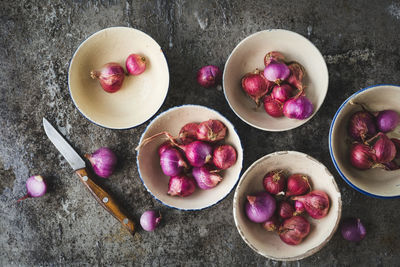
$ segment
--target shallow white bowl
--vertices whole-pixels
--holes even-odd
[[[226,170],[221,173],[223,179],[216,187],[209,190],[202,190],[197,187],[193,194],[187,197],[183,197],[171,196],[167,194],[168,188],[169,177],[163,174],[159,161],[158,148],[166,139],[161,137],[147,144],[140,149],[137,155],[137,163],[140,176],[143,183],[147,190],[158,200],[165,205],[171,207],[183,210],[200,210],[211,206],[217,203],[226,197],[234,187],[239,179],[240,173],[242,167],[243,155],[240,139],[235,130],[233,125],[223,116],[214,110],[203,106],[193,105],[185,105],[172,108],[162,113],[154,119],[148,126],[140,139],[140,144],[144,139],[160,132],[166,131],[175,136],[177,136],[182,126],[190,122],[197,122],[197,123],[211,119],[217,119],[224,123],[229,131],[223,143],[232,145],[237,150],[237,161],[232,167]]]
[[[332,121],[329,136],[329,147],[332,160],[337,170],[343,179],[352,187],[363,194],[379,198],[396,198],[400,197],[400,170],[394,171],[386,171],[381,169],[359,170],[351,165],[349,159],[350,148],[352,141],[349,136],[347,128],[349,121],[351,115],[358,111],[362,110],[361,106],[349,104],[349,101],[366,104],[371,111],[376,111],[388,109],[396,110],[400,114],[400,86],[392,85],[376,85],[359,90],[348,98],[339,108]],[[400,127],[398,127],[392,132],[386,134],[390,137],[400,138]]]
[[[341,195],[334,178],[323,164],[308,155],[294,151],[282,151],[266,155],[255,162],[249,167],[241,177],[235,192],[233,203],[233,213],[236,226],[243,240],[254,250],[265,257],[275,260],[286,261],[300,260],[313,254],[321,249],[328,242],[335,232],[340,221],[342,204],[341,199]],[[285,170],[291,174],[296,173],[302,173],[309,176],[313,189],[323,190],[327,193],[330,199],[330,209],[327,216],[319,220],[316,220],[306,216],[311,225],[310,234],[299,245],[295,246],[288,245],[281,241],[278,234],[264,230],[261,225],[250,221],[245,214],[245,204],[247,195],[259,192],[264,190],[262,181],[267,172],[279,169]]]
[[[69,87],[71,96],[76,107],[90,121],[107,128],[118,129],[132,128],[143,123],[156,113],[163,103],[168,91],[169,81],[169,69],[164,55],[158,43],[148,35],[136,29],[124,27],[113,27],[104,29],[92,35],[79,46],[71,61],[69,71]],[[132,52],[146,57],[146,70],[139,76],[126,76],[121,89],[114,93],[108,93],[103,90],[99,82],[90,77],[90,71],[101,68],[105,64],[111,62],[119,63],[125,70],[125,60]]]
[[[287,30],[273,29],[258,32],[249,36],[240,42],[231,53],[225,65],[223,77],[223,85],[225,96],[231,108],[243,121],[256,128],[267,131],[283,131],[295,128],[305,123],[313,117],[322,104],[327,93],[329,77],[327,67],[323,57],[317,48],[307,39],[301,35]],[[241,88],[241,79],[247,73],[252,71],[257,68],[263,71],[264,67],[263,59],[266,53],[272,51],[278,51],[282,52],[288,61],[296,61],[303,65],[306,71],[305,82],[306,87],[305,91],[307,96],[314,105],[314,112],[307,120],[298,120],[290,119],[285,117],[277,118],[272,117],[267,114],[262,106],[257,109],[253,100],[248,97]]]

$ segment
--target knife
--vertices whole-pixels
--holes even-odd
[[[50,140],[64,157],[71,166],[82,182],[101,206],[117,219],[129,232],[133,235],[135,231],[135,226],[132,220],[130,220],[118,206],[117,204],[108,193],[103,190],[100,186],[93,182],[90,176],[91,176],[87,171],[85,162],[79,155],[57,130],[48,122],[46,118],[43,118],[43,124],[46,134]]]

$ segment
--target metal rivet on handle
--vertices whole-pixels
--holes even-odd
[[[88,177],[86,176],[84,176],[82,177],[83,181],[87,181],[88,179]]]
[[[104,197],[102,201],[105,203],[107,203],[108,202],[108,198],[106,197]]]
[[[124,224],[128,224],[129,221],[128,218],[124,218],[123,221]]]

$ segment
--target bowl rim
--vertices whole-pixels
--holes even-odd
[[[305,153],[297,151],[290,150],[288,151],[278,151],[270,153],[261,157],[251,164],[242,175],[236,188],[233,200],[233,214],[235,225],[241,237],[249,247],[259,254],[265,257],[269,258],[273,260],[284,261],[294,261],[303,259],[312,255],[321,250],[331,239],[336,232],[338,228],[342,214],[342,206],[341,193],[339,188],[333,175],[332,174],[323,163],[311,156]],[[331,176],[333,184],[339,194],[338,201],[338,213],[334,228],[333,229],[328,237],[316,247],[312,248],[300,255],[286,258],[282,258],[276,257],[269,255],[264,252],[260,251],[253,246],[247,239],[240,228],[236,215],[236,204],[238,203],[239,193],[238,189],[239,189],[243,181],[245,176],[257,165],[261,162],[268,158],[278,155],[282,155],[285,154],[295,154],[303,156],[317,163],[327,170],[325,171]]]
[[[143,124],[153,117],[159,110],[165,101],[169,90],[170,78],[169,67],[164,52],[162,52],[164,61],[165,61],[167,67],[168,85],[165,95],[163,100],[153,115],[148,118],[144,121],[138,124],[132,125],[125,127],[111,127],[97,122],[90,118],[85,114],[81,111],[72,95],[71,88],[71,80],[70,75],[71,71],[71,67],[74,61],[75,57],[77,53],[84,44],[90,39],[96,35],[108,30],[121,29],[127,29],[135,31],[139,33],[139,34],[143,34],[150,38],[153,41],[160,47],[161,51],[163,51],[161,47],[156,40],[146,33],[142,31],[135,28],[122,26],[111,26],[113,27],[108,27],[100,30],[92,34],[83,40],[76,49],[72,56],[69,63],[68,72],[68,91],[71,98],[75,107],[83,117],[92,123],[96,125],[106,129],[119,130],[126,130],[131,129]]]
[[[374,85],[363,88],[357,91],[347,98],[340,106],[336,112],[331,123],[329,133],[329,141],[328,139],[329,146],[329,150],[332,161],[336,169],[340,175],[343,180],[351,187],[357,191],[365,195],[370,196],[375,198],[386,199],[400,198],[400,195],[388,196],[379,195],[372,193],[366,191],[358,187],[349,180],[340,169],[333,153],[332,140],[332,135],[334,126],[337,118],[346,104],[352,99],[361,93],[370,90],[377,87],[382,87],[389,86],[398,87],[400,90],[400,85],[390,84],[376,84],[378,85]]]
[[[165,206],[178,210],[187,211],[198,211],[209,208],[218,204],[228,196],[236,186],[240,180],[241,174],[243,167],[243,157],[242,155],[242,162],[240,162],[241,165],[238,176],[233,186],[229,189],[227,193],[223,196],[216,202],[207,206],[200,208],[188,208],[188,209],[172,206],[164,202],[155,196],[149,189],[142,178],[142,174],[140,170],[139,157],[139,151],[137,151],[136,156],[136,162],[140,180],[146,189],[151,195],[152,197]],[[188,104],[183,105],[175,106],[168,109],[164,111],[151,120],[151,121],[146,127],[144,131],[143,131],[139,140],[139,145],[143,139],[145,134],[154,121],[168,112],[185,107],[198,107],[205,108],[217,113],[220,116],[227,120],[232,126],[234,131],[237,136],[239,141],[240,149],[243,155],[243,148],[240,137],[235,128],[234,124],[231,122],[224,116],[219,112],[211,108],[202,105]]]
[[[282,132],[291,130],[299,127],[303,125],[313,118],[319,110],[323,105],[329,88],[329,71],[325,60],[322,54],[318,48],[308,39],[302,35],[296,32],[284,29],[265,29],[267,30],[262,30],[249,35],[243,39],[237,44],[228,57],[225,63],[222,80],[222,85],[225,98],[229,105],[232,111],[243,121],[249,125],[260,130],[271,132]],[[296,126],[286,128],[278,130],[279,129],[274,129],[264,128],[256,125],[246,120],[240,115],[238,113],[233,107],[230,102],[227,96],[225,86],[225,80],[226,70],[228,63],[233,55],[239,47],[243,43],[249,39],[259,34],[263,34],[269,32],[274,32],[272,31],[283,32],[297,36],[303,39],[312,45],[316,49],[317,53],[322,60],[324,68],[326,71],[326,76],[327,84],[325,92],[322,99],[323,99],[320,106],[316,108],[310,117],[306,119],[300,124]]]

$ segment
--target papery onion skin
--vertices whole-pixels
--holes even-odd
[[[202,122],[198,125],[196,135],[198,140],[210,142],[214,142],[219,141],[224,139],[227,133],[227,129],[226,127],[221,121],[217,120],[209,119],[211,120],[204,121]]]
[[[161,213],[157,212],[153,210],[150,210],[143,213],[140,218],[140,223],[142,227],[145,231],[154,231],[160,223],[162,218]]]
[[[346,218],[348,219],[344,219],[341,223],[341,233],[343,238],[349,241],[354,242],[359,242],[365,238],[366,234],[366,230],[360,219],[356,218]]]
[[[242,78],[241,82],[242,88],[246,94],[254,100],[258,107],[263,96],[265,96],[269,91],[273,85],[274,84],[270,83],[267,79],[266,80],[262,73],[260,73],[258,69],[256,71],[252,73],[248,73]]]
[[[372,168],[374,166],[376,159],[376,157],[373,150],[367,145],[360,143],[357,143],[353,144],[350,150],[350,163],[355,167],[359,169],[364,170]]]
[[[273,231],[277,231],[279,228],[279,221],[276,215],[273,215],[272,217],[263,223],[262,222],[262,226],[265,230],[273,232]]]
[[[303,82],[302,82],[304,78],[305,74],[305,70],[303,66],[300,64],[296,62],[292,62],[288,64],[288,67],[291,73],[291,74],[287,80],[287,82],[296,88],[302,91],[304,89]]]
[[[180,152],[177,149],[173,148],[168,148],[170,149],[166,149],[161,155],[160,158],[160,162],[161,168],[164,174],[168,176],[175,176],[183,172],[185,168],[189,168],[184,158]]]
[[[286,64],[282,62],[272,61],[271,63],[266,66],[263,73],[265,78],[268,80],[277,84],[279,84],[288,78],[290,74],[290,70]]]
[[[284,62],[285,58],[283,54],[277,51],[271,51],[266,54],[264,58],[264,65],[267,66],[272,62]]]
[[[264,97],[263,103],[264,109],[267,113],[268,114],[273,117],[282,117],[283,115],[283,105],[280,101],[273,98],[269,95],[268,95]]]
[[[180,130],[178,138],[183,142],[187,141],[185,140],[189,140],[193,141],[197,139],[197,134],[198,124],[196,123],[187,123]]]
[[[146,70],[146,58],[143,56],[136,54],[130,54],[127,58],[125,63],[126,67],[128,73],[132,75],[138,75],[142,73]]]
[[[310,224],[304,217],[300,216],[294,216],[290,218],[285,220],[282,225],[279,229],[279,233],[280,239],[284,242],[289,245],[297,245],[301,243],[305,237],[309,234],[310,230]]]
[[[35,175],[29,177],[26,182],[27,194],[16,201],[19,202],[28,198],[35,198],[43,196],[47,191],[47,185],[44,179],[41,175]]]
[[[273,98],[283,103],[289,99],[291,97],[294,90],[293,89],[289,84],[280,84],[282,85],[277,85],[273,87],[271,95]]]
[[[304,194],[310,190],[311,188],[309,181],[309,179],[306,175],[300,174],[293,174],[288,177],[287,182],[287,190],[285,195],[288,196],[296,196]]]
[[[309,117],[310,117],[314,110],[314,106],[308,98],[304,96],[300,96],[298,97],[292,98],[288,100],[284,103],[283,110],[283,114],[287,117],[293,119],[303,120],[308,118]]]
[[[224,170],[229,168],[235,164],[237,159],[237,154],[235,148],[230,145],[221,145],[217,147],[216,147],[213,152],[213,162],[215,166],[219,169]]]
[[[117,162],[117,158],[114,152],[110,149],[106,147],[102,147],[97,150],[91,154],[85,154],[85,156],[90,162],[92,166],[94,171],[98,176],[103,178],[107,178],[112,175],[116,166]]]
[[[392,110],[384,110],[379,112],[376,118],[376,123],[378,128],[380,132],[386,133],[394,130],[400,123],[400,116],[396,111]]]
[[[125,73],[123,68],[117,63],[107,63],[99,70],[95,70],[90,72],[91,78],[94,79],[98,79],[101,85],[101,86],[106,92],[111,93],[117,92],[122,86],[125,77]]]
[[[307,194],[306,195],[293,197],[292,200],[294,200],[302,202],[305,208],[305,209],[310,216],[315,219],[319,219],[323,218],[328,214],[330,206],[330,201],[328,196],[324,191],[318,190],[314,190]]]
[[[211,145],[205,142],[201,141],[195,141],[185,146],[184,149],[186,157],[190,164],[194,167],[201,167],[212,160],[212,155],[213,149]]]
[[[205,66],[200,69],[199,70],[197,74],[197,82],[203,87],[208,88],[217,85],[221,83],[222,75],[222,73],[218,66],[212,65],[207,65],[209,66]]]
[[[373,150],[375,151],[376,161],[376,162],[381,163],[387,163],[391,161],[395,158],[396,154],[396,148],[393,142],[383,133],[378,133],[379,139],[378,139],[373,146]]]
[[[222,181],[222,177],[217,173],[216,172],[212,172],[210,168],[205,166],[201,166],[203,167],[194,167],[192,171],[192,174],[199,188],[206,190],[211,189],[218,185],[219,182]]]
[[[177,175],[179,176],[174,176],[170,177],[168,188],[168,194],[172,196],[176,196],[185,197],[191,195],[195,190],[196,186],[195,181],[191,178],[185,175]]]
[[[391,139],[391,140],[395,146],[396,148],[397,153],[396,154],[395,158],[400,158],[400,139],[392,138]]]
[[[371,137],[377,133],[375,124],[375,120],[373,116],[369,113],[365,111],[358,111],[352,115],[349,121],[348,130],[350,136],[357,141],[363,141],[368,138]]]
[[[273,195],[275,195],[283,191],[284,191],[286,184],[286,180],[282,170],[275,170],[269,172],[265,175],[263,179],[263,183],[264,189],[268,192]]]
[[[251,196],[247,196],[247,200],[245,204],[245,211],[248,218],[250,220],[257,223],[261,223],[266,221],[271,218],[274,213],[276,209],[276,201],[269,193],[265,192],[261,192]]]
[[[279,216],[283,219],[286,219],[292,217],[295,211],[292,205],[286,201],[281,201],[278,206],[278,212]]]

